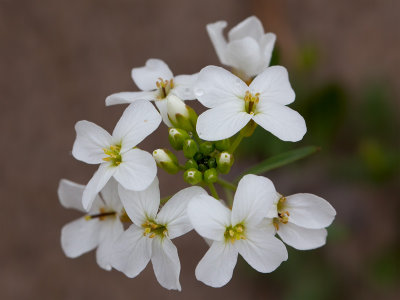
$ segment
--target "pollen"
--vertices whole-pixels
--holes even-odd
[[[160,80],[156,82],[156,85],[158,92],[157,100],[161,100],[167,97],[169,93],[174,87],[174,85],[173,78],[169,80],[164,80],[161,78],[158,79]]]
[[[97,219],[101,221],[105,220],[108,217],[114,217],[116,216],[116,212],[111,210],[109,210],[103,207],[102,206],[99,210],[99,213],[91,215],[87,215],[85,216],[85,220],[88,221],[93,219]]]
[[[244,234],[244,226],[241,224],[236,224],[238,225],[226,227],[226,230],[224,234],[225,240],[227,243],[228,241],[231,242],[233,244],[235,241],[243,239],[247,239],[246,238]]]
[[[285,210],[285,205],[286,199],[283,195],[278,201],[277,206],[277,215],[279,216],[273,219],[273,224],[276,230],[278,231],[279,229],[279,223],[286,224],[288,223],[290,214],[289,211]]]
[[[165,225],[158,224],[155,222],[151,220],[147,220],[142,224],[142,228],[144,228],[143,235],[148,237],[149,238],[153,238],[157,236],[163,238],[168,235],[168,231]]]
[[[112,145],[108,148],[103,148],[104,153],[109,156],[102,159],[105,161],[110,162],[113,164],[111,165],[117,166],[122,162],[122,158],[120,153],[121,147],[121,145]]]
[[[246,112],[252,115],[256,112],[255,111],[256,107],[259,102],[259,99],[260,93],[253,94],[249,92],[251,91],[246,91],[244,98],[245,104],[245,108]]]

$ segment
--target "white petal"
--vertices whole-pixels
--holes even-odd
[[[136,225],[140,227],[148,218],[154,220],[156,217],[160,202],[160,194],[158,178],[156,177],[151,185],[146,189],[142,191],[133,191],[123,188],[120,184],[119,189],[119,194],[124,207],[126,212],[130,218]]]
[[[86,186],[82,198],[82,204],[85,210],[90,210],[91,206],[97,195],[103,188],[111,177],[116,172],[116,168],[107,163],[102,163],[92,177]]]
[[[260,47],[256,40],[251,37],[245,37],[245,38],[233,41],[229,43],[227,48],[226,55],[227,60],[229,61],[229,65],[245,73],[249,77],[257,75],[259,70],[263,68],[268,67],[268,65],[260,66],[263,61],[261,55]]]
[[[147,92],[149,91],[144,91],[146,92],[122,92],[113,94],[107,97],[105,101],[106,105],[107,106],[119,104],[124,104],[131,103],[138,100],[146,100],[151,101],[156,99],[156,93],[153,91]]]
[[[122,161],[118,167],[116,167],[117,170],[114,176],[116,179],[124,188],[132,190],[139,191],[146,189],[153,181],[157,173],[157,169],[156,164],[152,155],[145,151],[136,148],[130,150],[126,152],[122,155]]]
[[[122,223],[117,219],[112,220],[105,220],[100,222],[104,223],[102,227],[99,246],[96,251],[96,261],[100,267],[106,270],[111,270],[111,265],[113,252],[113,248],[114,244],[117,239],[124,231]]]
[[[115,143],[122,143],[120,152],[123,153],[141,142],[145,138],[158,128],[161,121],[161,117],[152,104],[148,101],[142,100],[138,100],[127,107],[117,124],[113,132],[113,139],[115,139]]]
[[[167,98],[163,98],[165,99],[160,99],[155,101],[155,104],[160,113],[161,116],[163,121],[167,127],[173,127],[173,126],[169,119],[168,114],[168,110],[167,105],[168,103]]]
[[[162,239],[155,238],[152,245],[152,255],[151,259],[155,275],[160,285],[169,290],[181,290],[181,286],[179,281],[180,267],[180,263],[178,254],[177,249],[173,243],[167,238]]]
[[[118,213],[120,212],[122,208],[122,204],[119,197],[118,190],[118,183],[115,179],[111,177],[107,183],[101,191],[100,194],[105,202],[103,206],[105,206],[108,208],[112,209]]]
[[[278,233],[282,240],[287,244],[298,250],[308,250],[317,248],[323,246],[326,242],[327,232],[325,228],[317,229],[312,229],[304,228],[288,222],[287,224],[279,224],[279,228]]]
[[[168,235],[170,239],[180,236],[188,232],[193,229],[192,225],[187,215],[187,206],[190,201],[196,197],[200,195],[207,195],[207,192],[203,188],[194,186],[182,190],[175,194],[162,208],[157,216],[157,223],[167,225]]]
[[[237,102],[244,103],[243,98],[246,91],[250,89],[242,80],[228,71],[220,67],[214,66],[207,66],[200,71],[198,79],[194,87],[194,92],[200,102],[205,106],[209,108],[215,107],[224,103],[233,103]]]
[[[174,87],[172,91],[171,92],[183,100],[193,100],[197,98],[194,94],[193,88],[195,83],[198,78],[198,73],[195,74],[191,75],[181,75],[175,76],[174,81]]]
[[[121,234],[114,244],[112,258],[112,267],[122,272],[127,276],[131,278],[136,277],[146,266],[150,260],[152,253],[152,240],[143,235],[143,229],[139,228],[135,225],[131,225],[125,232]]]
[[[195,273],[197,279],[208,285],[212,287],[221,287],[228,283],[231,280],[234,268],[237,262],[237,258],[238,254],[237,250],[229,243],[214,241],[213,243],[205,255],[200,261],[196,268]]]
[[[288,107],[278,104],[272,103],[268,103],[263,106],[263,110],[256,114],[253,119],[256,123],[280,139],[284,141],[288,141],[295,142],[301,140],[305,134],[307,130],[305,122],[303,117],[297,112]]]
[[[196,130],[201,139],[211,141],[215,141],[225,139],[231,137],[241,130],[250,120],[252,116],[244,111],[244,102],[242,103],[226,103],[206,111],[199,116],[197,121]]]
[[[226,227],[231,225],[230,222],[231,214],[230,210],[226,207],[220,202],[214,198],[208,195],[199,195],[189,202],[187,209],[188,216],[195,230],[202,236],[206,238],[218,241],[224,241],[224,234]]]
[[[260,47],[262,52],[264,63],[265,66],[269,66],[273,51],[276,39],[276,35],[273,33],[268,33],[264,35],[263,36],[260,41]],[[262,72],[262,70],[259,71]]]
[[[257,40],[261,39],[261,38],[264,33],[264,31],[263,26],[261,22],[258,18],[254,16],[250,16],[238,24],[229,31],[228,35],[229,41],[237,40],[249,36]]]
[[[134,68],[131,73],[132,78],[135,83],[139,88],[144,91],[148,91],[156,89],[156,82],[161,78],[164,80],[169,80],[173,78],[173,75],[167,64],[163,61],[159,59],[148,59],[144,67]]]
[[[263,106],[269,103],[275,103],[283,105],[287,105],[291,103],[295,100],[295,93],[292,88],[290,84],[287,70],[281,66],[272,66],[267,68],[252,81],[250,88],[253,93],[260,93],[259,99],[260,98],[257,108],[262,111],[264,111]]]
[[[246,239],[237,241],[233,244],[246,261],[256,270],[263,273],[268,273],[273,271],[284,261],[289,257],[285,246],[280,240],[274,237],[269,230],[262,228],[248,228],[246,231]]]
[[[299,193],[286,197],[285,208],[290,212],[289,221],[297,225],[302,227],[314,229],[323,228],[329,226],[332,222],[336,214],[335,210],[327,201],[322,198],[312,194],[304,193]]]
[[[226,21],[218,21],[218,22],[207,24],[206,28],[209,36],[216,52],[219,59],[222,64],[227,64],[227,62],[225,58],[225,53],[227,45],[227,43],[223,33],[224,28],[228,25]]]
[[[61,235],[61,242],[62,248],[66,256],[73,258],[77,257],[87,252],[92,250],[98,246],[100,233],[100,225],[98,220],[85,220],[85,218],[81,218],[67,224],[62,228]]]
[[[109,133],[105,130],[97,125],[91,122],[87,121],[78,121],[75,126],[76,134],[76,138],[73,146],[72,155],[77,159],[85,162],[91,164],[96,164],[101,163],[106,155],[104,153],[103,148],[108,148],[111,143],[111,137]]]
[[[245,176],[240,180],[234,199],[232,210],[232,226],[242,222],[249,225],[257,225],[261,220],[267,216],[269,210],[277,196],[275,188],[272,182],[267,178],[262,176],[258,176],[250,174]]]
[[[65,179],[61,179],[59,185],[58,190],[58,194],[59,200],[63,207],[68,208],[72,208],[80,211],[85,212],[85,211],[82,205],[82,195],[85,188],[85,186],[73,182]]]

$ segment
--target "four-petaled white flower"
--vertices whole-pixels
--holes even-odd
[[[106,99],[106,105],[110,105],[127,103],[131,103],[140,99],[154,101],[163,118],[165,124],[170,127],[172,126],[168,118],[167,111],[167,95],[172,94],[183,100],[194,100],[195,98],[192,87],[197,78],[198,74],[188,75],[182,75],[174,76],[166,63],[159,59],[148,59],[144,67],[133,68],[131,74],[133,80],[140,90],[143,90],[140,92],[122,92],[110,95]]]
[[[272,272],[288,257],[287,251],[283,243],[274,236],[274,231],[265,221],[265,217],[272,205],[274,199],[271,195],[274,190],[274,186],[270,180],[264,177],[252,175],[245,175],[239,183],[234,199],[232,210],[230,210],[214,198],[208,195],[201,195],[194,198],[189,204],[187,209],[189,218],[195,230],[206,239],[213,241],[210,248],[198,265],[195,272],[197,279],[213,287],[221,287],[230,281],[237,261],[238,253],[257,271],[265,273]]]
[[[198,80],[195,85],[194,90],[199,100],[204,106],[211,108],[200,115],[197,121],[197,132],[200,138],[211,141],[221,140],[231,137],[243,128],[251,120],[282,140],[295,142],[301,140],[306,132],[306,127],[304,119],[299,113],[286,106],[294,101],[295,94],[289,82],[287,70],[280,66],[273,66],[266,69],[253,80],[249,86],[239,78],[223,68],[215,66],[207,66],[200,71]]]
[[[78,121],[75,126],[77,136],[73,148],[72,153],[75,158],[90,164],[101,164],[87,185],[83,194],[82,200],[84,209],[90,209],[92,203],[96,195],[104,186],[112,176],[122,185],[127,189],[138,190],[144,190],[151,184],[155,177],[157,172],[156,164],[151,154],[134,147],[155,130],[156,130],[161,121],[161,117],[154,107],[147,101],[142,100],[129,105],[118,122],[114,130],[112,135],[102,128],[91,122],[85,121]]]
[[[180,269],[180,263],[176,247],[171,241],[171,239],[178,237],[193,229],[186,213],[187,204],[193,197],[206,193],[201,187],[190,187],[182,190],[176,194],[158,211],[160,203],[160,194],[157,177],[147,190],[139,192],[131,191],[127,190],[120,186],[119,193],[125,209],[133,224],[119,237],[114,246],[114,252],[112,260],[112,266],[123,273],[127,276],[132,278],[138,275],[146,266],[151,259],[156,278],[163,288],[181,290],[179,279]]]
[[[67,257],[73,258],[77,257],[96,248],[96,257],[98,265],[102,268],[107,270],[111,270],[111,261],[112,247],[116,239],[123,231],[123,226],[120,220],[122,213],[122,204],[118,195],[118,184],[114,179],[110,180],[96,197],[90,210],[86,212],[82,205],[82,195],[85,187],[64,179],[59,182],[58,194],[60,202],[64,207],[74,209],[88,214],[78,219],[67,224],[62,228],[61,237],[61,242],[62,248]]]
[[[317,248],[323,246],[326,242],[327,232],[325,228],[329,226],[335,218],[336,212],[334,208],[324,199],[312,194],[304,193],[300,193],[285,197],[275,192],[271,191],[271,196],[275,196],[274,204],[268,215],[268,220],[271,227],[275,227],[276,232],[285,243],[299,250],[307,250]]]
[[[276,38],[275,34],[271,33],[265,33],[261,21],[256,17],[252,15],[231,29],[228,34],[228,43],[223,34],[223,30],[227,25],[227,21],[220,21],[207,25],[207,30],[211,40],[217,53],[219,59],[222,64],[233,67],[235,72],[247,80],[256,75],[262,72],[265,68],[269,66]]]

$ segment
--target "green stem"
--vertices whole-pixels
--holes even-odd
[[[209,185],[208,186],[212,195],[215,199],[219,200],[220,198],[215,187],[213,183],[209,183]]]
[[[217,183],[221,185],[222,187],[230,189],[234,191],[236,191],[237,187],[236,185],[232,183],[221,178],[218,178],[216,182]]]
[[[169,196],[167,196],[160,199],[160,204],[162,204],[162,205],[166,203],[167,201],[168,203],[168,200],[173,196],[171,195]]]
[[[240,132],[239,133],[232,144],[231,147],[230,147],[228,152],[232,154],[236,149],[238,147],[242,140],[245,136]]]

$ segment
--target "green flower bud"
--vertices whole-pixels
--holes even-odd
[[[215,168],[217,167],[217,163],[215,158],[211,157],[208,161],[208,167],[211,168]]]
[[[214,168],[212,168],[205,171],[203,176],[206,183],[213,183],[217,181],[218,177],[217,170]]]
[[[158,166],[163,169],[167,172],[172,174],[176,174],[179,170],[179,165],[178,161],[176,157],[172,152],[167,149],[158,149],[153,151],[153,157],[155,160]]]
[[[169,141],[172,147],[176,150],[182,150],[184,141],[187,139],[189,139],[189,135],[188,134],[185,130],[177,128],[170,128],[169,131]]]
[[[215,144],[216,149],[222,152],[223,151],[225,151],[229,149],[231,144],[230,141],[230,139],[223,139],[225,140],[216,141]]]
[[[183,129],[188,131],[195,132],[196,125],[197,121],[197,115],[193,109],[184,103],[181,99],[176,96],[171,94],[167,98],[167,106],[168,116],[171,122],[175,127]]]
[[[185,157],[188,158],[193,158],[194,156],[198,151],[199,150],[198,147],[197,143],[192,139],[188,139],[184,141],[183,146],[183,152]]]
[[[217,167],[218,171],[224,174],[230,173],[229,172],[231,167],[234,161],[233,155],[225,151],[219,154],[217,158]]]
[[[193,158],[194,160],[198,162],[199,161],[203,159],[204,155],[199,152],[195,154]]]
[[[198,166],[198,170],[202,172],[206,171],[208,168],[204,163],[200,163]]]
[[[202,174],[199,170],[192,168],[185,171],[183,177],[186,182],[192,185],[195,185],[201,182],[202,180]]]
[[[201,153],[205,155],[207,155],[213,152],[215,148],[214,144],[212,142],[206,141],[206,142],[201,143],[199,148]]]
[[[185,164],[185,168],[186,170],[188,169],[195,168],[193,169],[198,169],[198,165],[196,161],[194,159],[191,159],[187,160]]]

